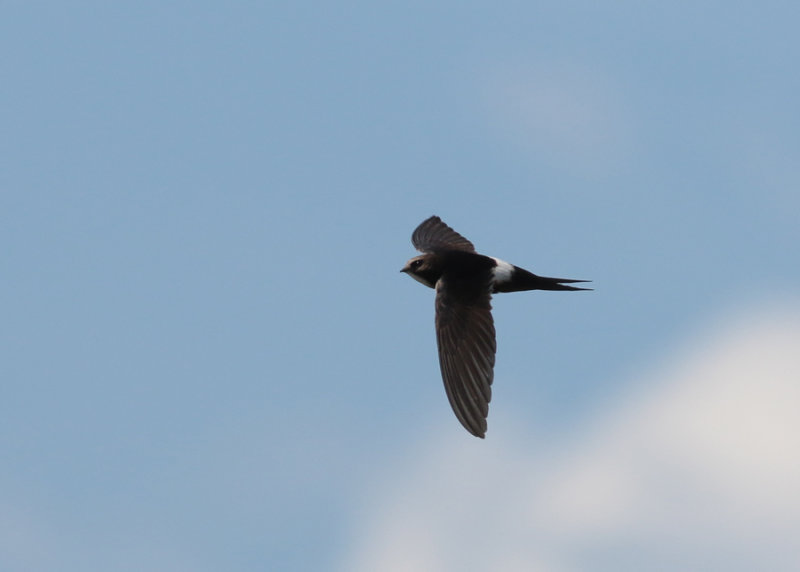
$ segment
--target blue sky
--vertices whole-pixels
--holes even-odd
[[[719,570],[768,562],[774,570],[790,569],[800,525],[800,480],[780,480],[800,467],[796,412],[800,291],[800,86],[794,3],[467,3],[6,3],[0,19],[3,88],[0,92],[0,226],[3,308],[0,351],[0,568],[7,570],[582,570],[697,569],[704,562]],[[439,376],[433,327],[433,293],[397,272],[414,252],[408,239],[416,224],[435,213],[485,252],[541,274],[594,280],[594,293],[536,292],[495,297],[498,357],[487,440],[475,440],[460,427],[447,403]],[[697,519],[695,497],[707,499]]]

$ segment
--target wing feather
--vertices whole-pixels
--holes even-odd
[[[412,243],[416,249],[422,252],[431,252],[451,250],[457,250],[475,253],[474,245],[468,240],[459,234],[446,224],[437,216],[432,216],[421,223],[415,230],[412,235]]]
[[[486,430],[496,349],[495,331],[491,311],[489,284],[487,280],[485,291],[478,296],[465,297],[444,278],[437,282],[436,311],[436,328],[441,372],[449,402],[461,424],[473,435],[484,438]]]

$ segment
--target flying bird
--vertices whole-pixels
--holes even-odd
[[[490,302],[492,293],[538,290],[576,291],[590,289],[568,285],[587,281],[539,276],[502,260],[477,253],[472,243],[452,229],[437,216],[432,216],[421,223],[412,234],[412,244],[422,255],[410,259],[401,271],[423,284],[436,290],[435,309],[435,320],[440,368],[448,400],[458,420],[473,436],[485,438],[496,349],[495,331]]]

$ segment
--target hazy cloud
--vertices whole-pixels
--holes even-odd
[[[627,160],[630,148],[631,129],[620,90],[616,88],[612,80],[592,70],[570,64],[552,62],[546,65],[510,67],[489,74],[484,87],[490,120],[500,133],[539,156],[573,170],[603,171],[612,170]]]

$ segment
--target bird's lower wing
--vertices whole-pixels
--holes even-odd
[[[463,299],[447,285],[446,281],[441,280],[437,283],[436,310],[436,325],[440,367],[448,399],[459,421],[473,435],[484,438],[487,427],[486,421],[491,394],[496,347],[495,332],[491,312],[490,295],[487,287],[486,294],[476,298]]]

